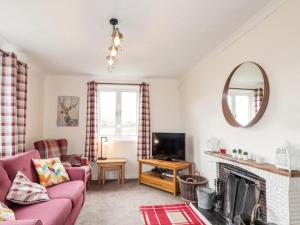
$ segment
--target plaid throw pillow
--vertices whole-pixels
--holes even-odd
[[[7,207],[4,203],[0,202],[0,222],[3,221],[10,221],[15,220],[15,216],[13,211]]]
[[[23,205],[32,204],[44,201],[48,201],[49,199],[48,195],[46,191],[45,187],[33,182],[29,179],[20,171],[18,171],[16,176],[6,197],[6,199],[15,203],[21,204]]]
[[[35,168],[38,174],[39,178],[40,184],[46,187],[52,186],[60,183],[65,182],[70,180],[69,176],[61,162],[59,158],[52,158],[48,159],[32,159]]]

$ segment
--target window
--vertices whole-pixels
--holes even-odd
[[[237,122],[239,122],[242,126],[248,124],[250,120],[251,121],[254,116],[253,105],[254,107],[254,96],[253,92],[249,92],[245,91],[241,92],[242,91],[238,92],[233,92],[229,93],[228,98],[228,104]]]
[[[115,86],[99,86],[99,112],[100,122],[99,126],[100,132],[100,136],[107,136],[112,138],[121,139],[137,139],[138,121],[138,114],[139,92],[139,87]]]
[[[251,120],[250,111],[251,107],[250,106],[250,100],[249,96],[245,95],[236,95],[235,98],[235,110],[237,122],[238,120],[242,125],[246,124]]]

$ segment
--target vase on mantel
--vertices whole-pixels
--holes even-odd
[[[237,157],[237,151],[238,150],[234,149],[232,151],[232,157],[236,159]]]
[[[238,158],[240,160],[244,159],[243,158],[242,152],[243,153],[242,149],[238,149],[237,159]]]
[[[248,153],[246,152],[244,152],[242,156],[243,160],[246,161],[250,158],[248,158]]]

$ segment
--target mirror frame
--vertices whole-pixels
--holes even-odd
[[[248,128],[256,124],[262,117],[267,107],[269,99],[270,91],[269,83],[267,75],[264,69],[257,63],[249,61],[247,61],[242,63],[235,67],[233,71],[230,74],[225,84],[222,97],[222,106],[223,114],[226,120],[231,126],[236,127]],[[261,107],[260,108],[253,119],[246,125],[241,125],[241,124],[237,122],[232,114],[228,104],[228,99],[227,99],[230,82],[236,70],[240,67],[246,63],[251,63],[256,65],[260,70],[262,74],[264,82],[264,96]]]

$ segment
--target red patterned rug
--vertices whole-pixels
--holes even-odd
[[[167,205],[149,206],[140,206],[140,212],[145,225],[206,225],[193,210],[189,205],[185,204],[175,204],[171,205]]]

